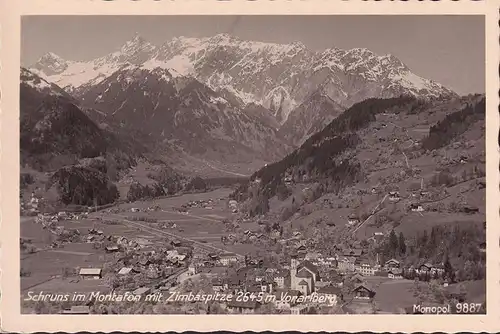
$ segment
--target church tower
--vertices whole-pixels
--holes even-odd
[[[298,288],[297,283],[298,283],[296,275],[297,275],[297,271],[299,263],[297,259],[292,257],[291,260],[290,271],[290,275],[291,281],[290,288],[293,290],[297,290]]]

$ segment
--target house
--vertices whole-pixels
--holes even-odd
[[[418,274],[422,274],[427,273],[431,275],[435,275],[438,274],[440,275],[444,273],[444,266],[441,264],[437,265],[433,265],[429,263],[425,263],[421,265],[420,265],[417,271]]]
[[[418,273],[430,273],[433,266],[429,263],[424,263],[418,267]]]
[[[363,254],[363,250],[361,249],[348,249],[350,250],[345,250],[343,255],[347,257],[359,257]]]
[[[118,271],[118,275],[126,275],[130,273],[131,271],[132,273],[132,268],[128,267],[124,267],[122,268]]]
[[[361,260],[359,264],[355,265],[355,271],[356,271],[361,274],[367,276],[373,276],[377,270],[376,266],[372,266],[367,260]]]
[[[300,245],[296,248],[296,252],[300,254],[305,254],[307,251],[307,247],[304,245]]]
[[[147,266],[152,263],[151,262],[149,259],[144,258],[140,260],[139,261],[138,263],[142,266]]]
[[[403,277],[403,273],[401,269],[390,269],[388,272],[388,278],[393,279],[402,279]]]
[[[351,225],[358,224],[360,222],[360,218],[356,216],[351,215],[351,216],[348,217],[348,224]]]
[[[79,306],[73,306],[69,309],[66,309],[61,312],[63,314],[81,315],[86,314],[90,314],[90,307],[88,306],[81,305]]]
[[[318,296],[322,296],[327,298],[325,303],[330,306],[336,305],[340,299],[341,300],[342,300],[342,296],[341,289],[337,287],[331,286],[327,286],[320,288],[317,292]]]
[[[372,300],[376,294],[374,290],[368,284],[364,283],[363,283],[361,284],[360,284],[355,288],[353,290],[354,299],[361,300]]]
[[[226,266],[230,266],[229,265],[237,262],[238,260],[236,254],[232,253],[224,253],[219,256],[219,261],[220,261],[222,265]]]
[[[223,284],[225,283],[220,279],[216,278],[212,281],[212,289],[216,292],[220,292],[225,290],[226,288],[227,290],[227,284]]]
[[[279,270],[278,272],[274,274],[274,278],[273,279],[276,284],[278,288],[283,289],[285,286],[285,280],[289,275],[289,273],[285,270]]]
[[[194,263],[191,263],[188,267],[188,271],[189,275],[195,275],[197,274],[199,270],[198,269],[198,265]]]
[[[400,196],[399,192],[395,191],[390,191],[388,195],[389,197],[389,201],[394,202],[398,202],[400,200]]]
[[[248,314],[255,313],[255,311],[259,308],[260,304],[256,301],[238,301],[234,298],[226,304],[227,308],[227,309],[234,313],[239,313]]]
[[[105,246],[105,251],[109,253],[115,252],[119,251],[119,247],[117,246],[107,246],[106,248]]]
[[[365,282],[363,275],[362,275],[358,273],[357,273],[351,277],[351,281],[355,284],[361,284]]]
[[[423,205],[415,204],[411,204],[410,206],[410,210],[413,212],[423,212],[424,210],[425,209],[421,206]]]
[[[354,271],[355,269],[355,258],[351,257],[342,257],[338,262],[338,269],[345,272],[348,271]]]
[[[398,260],[394,259],[389,259],[391,260],[386,261],[384,265],[385,270],[396,269],[400,268],[400,262]]]
[[[320,253],[314,252],[309,252],[305,255],[304,259],[310,261],[317,261],[322,257]]]
[[[80,277],[83,279],[101,279],[102,277],[102,269],[98,268],[81,268],[79,272]]]

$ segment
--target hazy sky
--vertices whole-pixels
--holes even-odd
[[[196,37],[212,36],[218,33],[229,33],[244,39],[280,43],[300,41],[314,51],[334,47],[345,49],[360,47],[369,49],[380,55],[391,53],[400,59],[415,73],[423,77],[437,81],[461,94],[474,93],[483,93],[485,89],[485,58],[484,17],[480,16],[373,16],[150,16],[29,16],[22,19],[21,44],[22,65],[30,65],[47,52],[53,52],[66,59],[73,60],[89,60],[117,50],[137,33],[154,44],[159,45],[171,38],[179,36]]]

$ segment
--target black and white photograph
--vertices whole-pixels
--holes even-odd
[[[22,314],[110,315],[115,314],[260,315],[451,314],[486,314],[486,121],[485,16],[475,15],[198,15],[181,16],[35,15],[21,17],[20,120],[20,302]]]

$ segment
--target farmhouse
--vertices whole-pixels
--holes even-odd
[[[375,292],[368,284],[364,283],[359,285],[353,290],[354,298],[358,300],[372,300],[375,295]]]
[[[399,192],[395,191],[390,191],[388,195],[389,195],[389,201],[394,202],[398,202],[400,200],[400,196]]]
[[[219,256],[219,259],[222,265],[227,266],[228,266],[231,264],[236,263],[238,259],[236,255],[233,253],[224,253]]]
[[[109,253],[114,252],[115,252],[119,251],[119,247],[117,246],[107,246],[106,248],[105,246],[105,251]]]
[[[391,260],[386,261],[384,265],[384,268],[387,270],[400,268],[400,262],[398,260],[394,259],[389,259]]]
[[[402,270],[398,269],[392,269],[388,271],[388,278],[393,279],[401,279],[403,278],[402,274]]]
[[[102,269],[98,268],[81,268],[79,272],[80,277],[83,279],[101,279],[102,277]]]
[[[351,216],[348,217],[348,224],[351,225],[358,224],[360,222],[360,218],[356,216],[351,215]]]
[[[126,267],[121,268],[118,272],[119,275],[126,275],[130,273],[131,271],[132,273],[132,268]]]
[[[410,206],[410,210],[413,212],[423,212],[424,210],[425,209],[421,206],[423,205],[415,204],[411,204]]]

